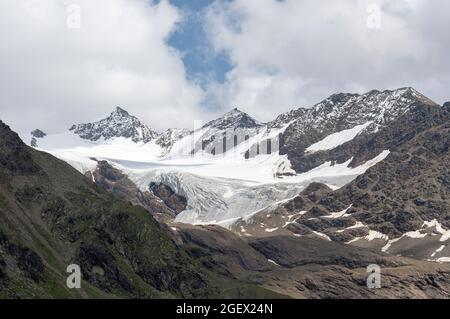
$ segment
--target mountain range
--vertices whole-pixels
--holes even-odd
[[[290,111],[267,123],[261,123],[237,108],[195,129],[171,129],[159,134],[120,107],[101,121],[76,125],[59,134],[48,134],[41,128],[21,137],[27,146],[2,123],[0,152],[2,214],[0,272],[8,286],[0,295],[33,297],[41,293],[56,296],[55,289],[68,296],[78,297],[60,285],[61,265],[73,259],[82,265],[89,289],[79,296],[167,297],[258,296],[312,298],[448,297],[450,293],[450,173],[449,168],[450,104],[439,105],[412,88],[402,88],[397,90],[371,91],[365,94],[336,94],[311,107]],[[378,291],[369,291],[364,282],[365,266],[376,263],[388,273],[389,285]],[[23,284],[36,295],[17,291]],[[13,273],[18,268],[24,277]]]

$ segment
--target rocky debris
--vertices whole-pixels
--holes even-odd
[[[130,139],[136,143],[147,143],[156,138],[158,134],[150,129],[136,118],[120,107],[117,107],[115,111],[108,117],[98,122],[74,125],[69,129],[84,139],[92,141],[97,141],[102,138],[108,140],[121,137]]]

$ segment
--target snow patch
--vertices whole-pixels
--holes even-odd
[[[350,244],[357,241],[362,240],[372,241],[378,239],[388,241],[389,239],[390,238],[386,235],[382,233],[377,231],[369,230],[369,234],[367,236],[354,238],[354,239],[347,242],[347,244]]]
[[[266,260],[270,263],[271,263],[277,266],[281,266],[279,264],[274,261],[270,259]]]
[[[330,237],[328,235],[315,231],[313,231],[314,234],[322,238],[323,238],[328,241],[332,241]]]
[[[429,222],[424,222],[423,227],[427,227],[430,228],[435,227],[436,231],[442,235],[440,239],[441,242],[444,242],[450,239],[450,230],[445,230],[439,222],[435,219]]]
[[[431,257],[433,257],[437,254],[443,251],[443,249],[447,246],[443,245],[442,246],[432,253]]]
[[[308,147],[306,150],[307,153],[312,153],[320,151],[329,150],[333,149],[352,140],[359,134],[363,131],[370,125],[374,122],[371,121],[364,124],[356,126],[351,129],[344,130],[336,133],[331,134],[322,140]]]
[[[439,242],[446,242],[450,237],[450,231],[445,230],[439,222],[435,219],[429,222],[425,221],[423,224],[421,229],[414,231],[408,232],[404,234],[400,237],[395,239],[389,240],[388,242],[382,249],[383,252],[387,252],[393,244],[399,241],[404,238],[422,239],[428,236],[427,229],[434,228],[438,233],[442,235]]]
[[[331,213],[328,215],[323,217],[325,218],[332,219],[336,219],[344,217],[348,217],[352,215],[348,214],[347,215],[347,211],[351,208],[353,204],[351,204],[351,205],[342,211],[338,212]]]
[[[438,258],[436,261],[436,262],[441,263],[450,263],[450,257],[440,257],[442,258]]]
[[[359,221],[358,221],[354,224],[356,225],[351,226],[341,230],[338,230],[337,233],[342,233],[348,230],[359,228],[366,227],[366,225]]]

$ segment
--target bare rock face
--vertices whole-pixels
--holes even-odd
[[[138,143],[140,142],[145,143],[149,142],[157,137],[157,133],[153,131],[135,117],[129,114],[128,112],[118,106],[115,111],[108,117],[97,122],[75,125],[72,126],[70,130],[84,139],[92,141],[97,141],[102,138],[106,140],[122,137],[131,139],[133,142]]]
[[[179,212],[176,208],[184,210],[185,206],[182,208],[181,202],[186,202],[185,198],[175,195],[172,191],[171,195],[166,198],[170,206],[150,191],[144,192],[138,189],[136,185],[124,174],[110,165],[107,161],[99,161],[97,168],[92,174],[94,181],[100,186],[122,199],[130,202],[136,205],[140,205],[145,208],[160,222],[168,222],[174,219]],[[165,194],[171,190],[167,189]],[[163,184],[160,188],[164,188]]]
[[[186,209],[187,205],[187,199],[181,196],[176,194],[171,188],[161,183],[157,184],[152,182],[149,187],[153,194],[157,197],[161,199],[176,215],[180,213]]]

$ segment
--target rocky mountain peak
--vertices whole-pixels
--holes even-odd
[[[131,116],[129,112],[122,108],[118,106],[117,106],[113,112],[111,113],[110,117],[113,118],[121,118],[126,117],[124,118],[130,117],[134,117],[132,116]]]
[[[334,94],[317,104],[312,108],[299,109],[295,112],[291,112],[291,115],[284,119],[284,122],[295,120],[298,128],[333,127],[338,130],[341,130],[364,124],[368,122],[372,122],[377,126],[391,122],[407,112],[413,106],[417,104],[437,105],[435,103],[413,88],[407,87],[393,90],[372,90],[364,94],[358,94],[342,93]]]
[[[237,108],[235,108],[230,111],[226,113],[221,117],[206,124],[204,127],[209,127],[218,129],[222,130],[227,129],[250,128],[256,128],[262,126],[262,123],[259,122],[246,113],[242,111]]]
[[[134,142],[137,143],[141,142],[146,143],[152,140],[158,136],[158,134],[150,129],[137,118],[129,114],[127,111],[120,107],[116,107],[116,109],[106,118],[96,122],[76,125],[72,126],[70,130],[84,139],[92,141],[97,141],[102,138],[106,140],[121,137],[130,139]]]

